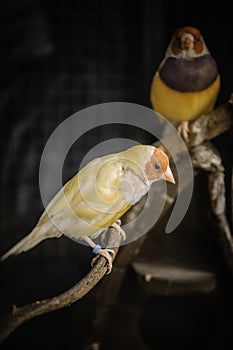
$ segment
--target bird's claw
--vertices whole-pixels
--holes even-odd
[[[121,220],[119,219],[115,221],[111,226],[112,227],[116,229],[116,230],[120,235],[123,241],[126,239],[126,235],[124,231],[120,226],[121,224]]]
[[[181,137],[182,137],[185,142],[188,142],[190,140],[190,136],[189,123],[186,121],[182,121],[184,122],[181,122],[177,128],[177,131]]]
[[[126,240],[126,235],[124,231],[120,226],[121,225],[121,221],[122,220],[118,219],[109,227],[111,227],[115,228],[117,232],[118,232],[124,242],[125,238]],[[101,244],[105,244],[107,238],[107,234],[108,230],[106,231],[104,231],[101,236]]]
[[[95,264],[99,257],[99,255],[105,257],[106,261],[107,259],[108,269],[106,274],[108,274],[111,272],[112,268],[112,256],[114,256],[115,252],[113,249],[105,248],[103,249],[98,246],[99,249],[97,255],[92,261],[91,265],[93,266]],[[127,239],[124,231],[120,226],[121,224],[121,220],[119,219],[115,221],[111,226],[112,227],[118,232],[122,239],[123,240]],[[101,240],[103,241],[105,238],[106,232],[102,234]]]
[[[95,263],[96,263],[99,258],[99,256],[103,256],[107,261],[107,265],[108,269],[106,273],[107,274],[109,274],[111,272],[112,268],[112,263],[113,257],[115,253],[116,252],[112,249],[108,249],[108,248],[103,249],[101,248],[98,252],[96,257],[92,259],[91,266],[93,267]]]

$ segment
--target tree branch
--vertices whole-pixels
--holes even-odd
[[[103,278],[107,271],[106,261],[104,257],[99,257],[98,261],[88,274],[82,279],[69,289],[55,297],[48,299],[34,302],[21,307],[14,306],[12,311],[3,319],[0,325],[0,343],[10,335],[14,330],[25,322],[37,316],[66,307],[77,301],[85,295]],[[231,128],[233,124],[232,111],[232,104],[233,98],[231,95],[229,102],[217,108],[208,114],[200,116],[199,118],[190,124],[191,135],[190,142],[186,145],[189,149],[201,144],[206,140],[210,140]],[[117,261],[117,266],[127,266],[139,251],[141,246],[145,238],[145,234],[144,237],[122,248]],[[115,254],[113,260],[117,253],[120,242],[120,238],[115,229],[110,227],[108,247],[114,247]],[[125,214],[125,221],[128,222],[135,218],[144,206],[144,199],[134,206],[129,212]],[[163,216],[174,202],[176,197],[176,192],[173,188],[170,192],[165,204],[165,209],[162,214]],[[158,147],[162,145],[158,140],[154,145]],[[224,218],[221,213],[220,220],[222,224]],[[183,190],[187,184],[182,184]],[[123,278],[124,274],[122,274],[119,284]]]
[[[187,146],[188,148],[199,145],[206,141],[210,140],[216,137],[230,129],[233,125],[233,119],[232,115],[233,109],[232,104],[233,106],[233,92],[230,97],[228,102],[216,108],[208,114],[204,114],[202,115],[194,121],[190,123],[190,140]]]
[[[225,257],[229,267],[233,270],[232,239],[225,213],[225,196],[224,169],[221,163],[221,158],[216,154],[215,150],[211,151],[211,147],[205,146],[207,152],[201,152],[201,143],[218,136],[228,130],[233,126],[233,112],[232,108],[233,98],[232,94],[229,102],[217,108],[207,115],[203,115],[189,125],[191,132],[191,137],[187,146],[190,151],[191,158],[195,169],[194,176],[198,174],[200,168],[208,172],[209,191],[212,210],[217,222],[217,226]],[[96,349],[98,345],[102,343],[108,320],[110,306],[116,304],[121,287],[124,282],[125,275],[128,270],[127,268],[138,254],[147,236],[143,235],[142,237],[127,245],[121,247],[114,265],[113,274],[102,284],[100,289],[94,318],[92,322],[91,339],[88,349]],[[159,220],[167,213],[175,201],[177,192],[176,194],[175,186],[167,186],[168,193],[163,211]],[[124,221],[127,223],[136,218],[144,206],[145,202],[143,199],[133,207],[125,214]],[[154,145],[163,148],[163,144],[158,140]],[[182,183],[181,186],[183,191],[189,183]],[[139,226],[139,230],[145,223],[140,221]],[[156,186],[152,186],[151,191],[156,191]],[[202,153],[206,155],[203,160],[201,157]],[[233,177],[232,179],[232,189],[233,187]],[[172,140],[169,140],[172,145]]]
[[[64,292],[56,296],[49,299],[42,300],[27,304],[21,307],[16,307],[14,304],[12,311],[1,321],[0,326],[0,343],[10,335],[14,330],[25,322],[33,318],[44,314],[53,311],[58,310],[65,307],[70,305],[80,299],[90,291],[104,276],[108,270],[105,258],[100,255],[96,263],[89,273],[72,287]],[[113,257],[113,261],[115,259],[121,239],[118,233],[114,228],[109,228],[109,236],[108,247],[115,247],[113,249],[115,253]]]
[[[225,170],[222,164],[221,158],[219,154],[213,145],[206,141],[204,144],[193,147],[190,151],[190,153],[194,168],[198,169],[202,169],[208,173],[208,184],[210,199],[210,204],[219,236],[220,241],[226,261],[233,275],[233,238],[229,224],[226,215],[226,203],[224,173]]]

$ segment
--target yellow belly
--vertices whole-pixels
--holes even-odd
[[[179,92],[172,89],[167,86],[161,79],[157,74],[153,80],[151,88],[151,96],[150,96],[153,109],[169,120],[179,122],[184,121],[188,121],[192,120],[196,118],[200,115],[208,112],[212,110],[214,106],[219,92],[220,84],[220,76],[218,76],[212,85],[208,88],[202,91],[190,92]]]

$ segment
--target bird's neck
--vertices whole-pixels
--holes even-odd
[[[178,54],[174,54],[171,48],[171,46],[170,44],[165,54],[165,59],[170,58],[168,57],[177,58],[192,59],[206,55],[210,55],[210,53],[205,44],[203,50],[201,53],[197,54],[194,50],[195,49],[189,48],[190,49],[181,50]]]

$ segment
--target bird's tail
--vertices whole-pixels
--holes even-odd
[[[51,229],[51,231],[47,232],[41,227],[36,226],[28,235],[21,240],[9,250],[2,256],[0,258],[0,262],[4,261],[4,260],[13,255],[17,255],[23,252],[25,252],[31,249],[42,241],[48,238],[59,237],[62,235],[59,231]]]

